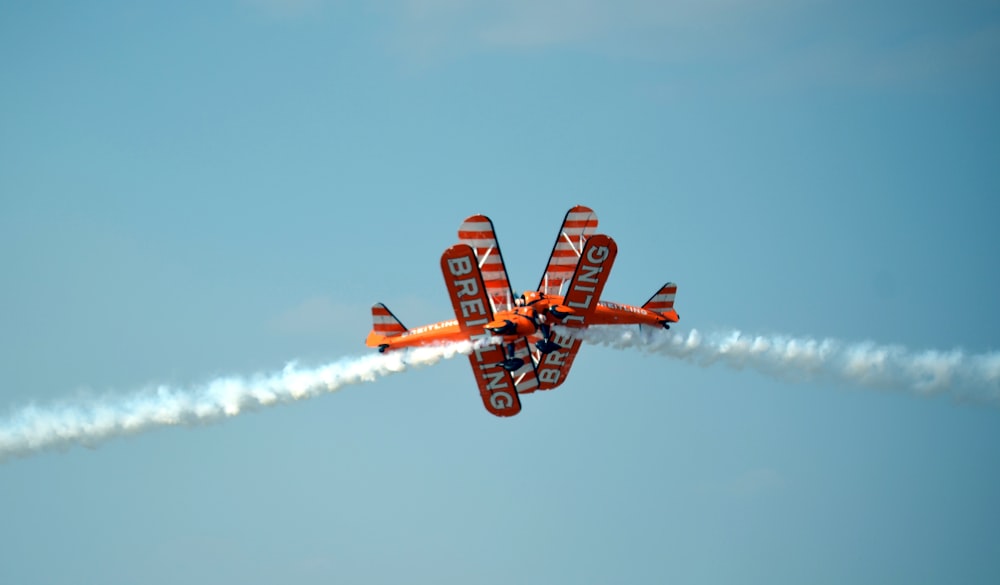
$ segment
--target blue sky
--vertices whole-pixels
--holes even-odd
[[[310,367],[364,353],[372,302],[383,301],[411,327],[446,318],[450,309],[437,262],[464,217],[480,212],[493,218],[515,288],[535,285],[564,211],[577,203],[592,207],[620,250],[605,296],[640,304],[666,280],[677,281],[681,331],[746,331],[984,354],[998,350],[997,192],[1000,187],[1000,8],[989,2],[804,1],[522,2],[236,0],[211,4],[0,3],[0,213],[2,409],[123,395],[152,384],[195,385],[222,375],[276,371],[292,359]],[[0,582],[25,584],[63,582],[142,583],[492,583],[722,582],[753,583],[995,583],[1000,577],[1000,412],[994,404],[877,390],[830,379],[797,380],[601,347],[584,347],[564,387],[525,399],[521,416],[501,421],[484,412],[464,358],[207,425],[164,429],[0,464]]]

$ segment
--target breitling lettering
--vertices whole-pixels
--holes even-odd
[[[490,397],[491,405],[500,410],[510,408],[513,404],[513,398],[509,392],[494,392]]]
[[[494,413],[499,413],[517,405],[509,374],[501,367],[497,365],[503,358],[503,353],[498,347],[490,342],[491,335],[482,328],[493,318],[480,272],[470,251],[470,255],[447,257],[444,265],[458,324],[463,329],[477,332],[469,336],[474,348],[470,356],[475,371],[480,380],[479,384],[483,400]]]
[[[581,327],[584,322],[584,315],[588,313],[594,301],[594,293],[600,281],[600,275],[603,270],[603,263],[610,257],[610,249],[606,246],[597,246],[589,248],[581,259],[577,274],[573,281],[569,292],[566,298],[566,305],[578,310],[579,314],[567,315],[563,320],[568,324],[575,323]]]
[[[537,375],[540,382],[553,386],[558,385],[562,373],[562,369],[574,346],[574,345],[580,341],[565,331],[559,331],[558,329],[554,331],[552,340],[556,343],[560,345],[562,349],[546,354],[542,359],[537,370]]]
[[[487,315],[484,304],[482,299],[477,298],[477,299],[463,301],[459,302],[463,317],[468,318],[473,314],[486,316]]]
[[[457,320],[448,320],[408,330],[400,335],[400,337],[405,337],[443,329],[457,325]]]
[[[462,276],[471,273],[472,269],[472,260],[468,257],[461,257],[457,258],[448,258],[447,262],[450,273],[454,276]]]

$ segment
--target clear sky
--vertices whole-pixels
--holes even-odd
[[[0,421],[28,406],[126,395],[154,383],[190,387],[222,375],[277,371],[292,359],[309,367],[364,354],[372,302],[383,301],[411,327],[451,316],[437,261],[464,217],[480,212],[493,218],[515,288],[535,286],[564,211],[577,203],[592,207],[620,250],[605,298],[640,305],[667,279],[677,282],[681,332],[738,330],[983,354],[999,350],[1000,5],[984,1],[680,0],[456,2],[422,1],[229,0],[222,2],[0,2],[0,392]],[[1000,583],[1000,409],[994,404],[873,389],[832,378],[799,379],[601,347],[584,347],[565,386],[524,398],[522,415],[502,421],[483,410],[465,358],[204,425],[173,427],[0,463],[0,583],[128,583]]]

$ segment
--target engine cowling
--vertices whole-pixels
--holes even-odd
[[[515,312],[502,312],[497,315],[495,320],[485,325],[486,330],[494,335],[501,336],[528,336],[532,334],[536,331],[537,327],[535,320],[526,315]]]
[[[567,316],[574,314],[576,311],[572,308],[565,305],[559,304],[557,305],[553,305],[548,308],[548,314],[559,321],[563,320]]]
[[[485,329],[493,335],[502,336],[515,335],[517,331],[516,325],[510,320],[498,320],[490,322],[485,325]]]

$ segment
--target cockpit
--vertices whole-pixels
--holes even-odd
[[[518,306],[529,306],[543,299],[545,295],[538,291],[524,291],[520,296],[518,300]]]

